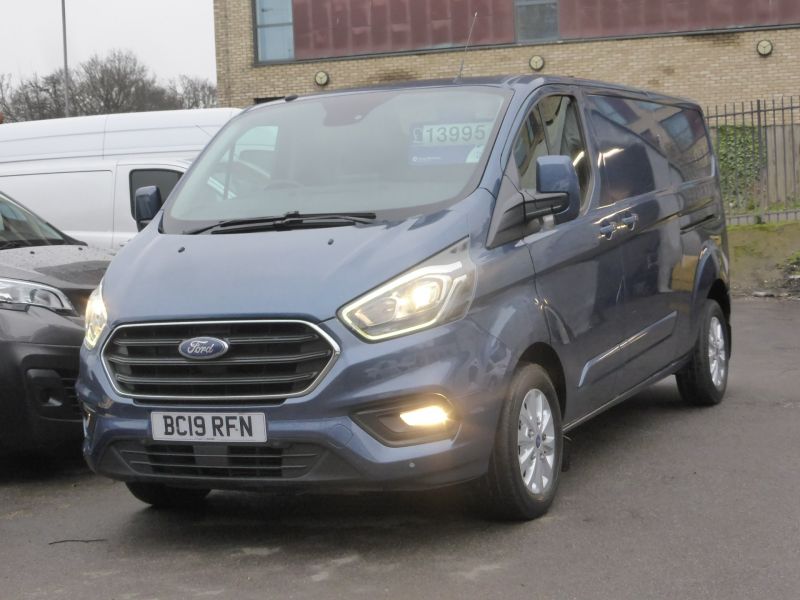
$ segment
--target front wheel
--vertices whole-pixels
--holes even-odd
[[[129,482],[125,484],[131,493],[139,500],[158,508],[188,508],[198,505],[211,491],[207,489],[183,488],[172,487],[163,484],[139,482]]]
[[[713,300],[707,300],[703,308],[698,339],[696,341],[689,363],[676,374],[679,393],[685,402],[701,406],[715,405],[722,401],[727,386],[730,352],[730,338],[727,320],[719,304]]]
[[[498,517],[511,520],[531,520],[543,515],[549,508],[554,498],[560,475],[563,451],[562,417],[555,389],[546,371],[540,365],[528,365],[519,370],[512,381],[509,397],[503,406],[488,473],[484,480],[484,503],[491,513]]]

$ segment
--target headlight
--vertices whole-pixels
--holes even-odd
[[[74,312],[74,307],[63,292],[50,286],[32,282],[0,278],[0,308],[16,310],[24,310],[31,306],[38,306],[57,311],[69,311]]]
[[[473,299],[475,287],[475,266],[468,255],[468,240],[465,239],[427,260],[410,271],[391,280],[340,309],[339,314],[342,321],[360,336],[369,341],[377,341],[406,334],[461,318],[467,311]]]
[[[107,314],[102,295],[102,281],[100,286],[93,291],[89,298],[86,309],[85,318],[85,335],[84,344],[89,349],[93,349],[96,345],[107,323]]]

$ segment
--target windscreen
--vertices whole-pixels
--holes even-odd
[[[179,232],[201,224],[233,219],[275,216],[295,211],[303,213],[360,212],[413,214],[426,211],[475,190],[510,92],[490,87],[466,87],[360,92],[341,95],[311,97],[255,109],[232,121],[215,139],[173,195],[164,220],[165,232]]]
[[[63,244],[67,243],[62,234],[35,215],[12,201],[0,193],[0,250],[18,247]]]

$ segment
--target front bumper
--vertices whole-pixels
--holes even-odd
[[[83,336],[83,328],[79,319],[62,316],[43,308],[32,307],[25,311],[0,310],[0,423],[0,448],[12,451],[52,448],[66,442],[78,444],[81,438],[81,413],[75,391],[75,381],[78,375],[79,351]]]
[[[342,352],[330,371],[311,393],[276,405],[228,404],[175,406],[153,403],[141,404],[118,394],[111,387],[97,351],[83,350],[78,394],[88,410],[84,454],[90,466],[100,474],[124,481],[160,481],[173,485],[236,489],[335,488],[366,490],[431,488],[473,479],[486,472],[494,438],[499,411],[509,375],[509,352],[501,343],[467,319],[378,344],[364,343],[333,318],[319,325],[338,342]],[[429,394],[442,394],[452,404],[459,426],[451,438],[405,446],[384,444],[353,421],[352,415],[360,410]],[[266,415],[269,435],[266,444],[246,446],[152,442],[149,415],[154,410],[218,412],[260,412]]]

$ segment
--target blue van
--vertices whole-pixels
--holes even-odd
[[[716,163],[701,110],[695,103],[613,85],[563,78],[530,76],[423,82],[286,99],[253,108],[233,119],[213,140],[163,205],[157,188],[139,189],[134,207],[142,232],[117,255],[88,304],[78,392],[85,411],[85,457],[97,473],[126,482],[134,496],[157,507],[199,502],[211,489],[274,490],[386,490],[431,488],[472,481],[496,514],[513,519],[533,519],[548,510],[558,486],[566,432],[664,377],[675,374],[682,397],[692,404],[718,404],[725,393],[731,344],[727,238]]]

